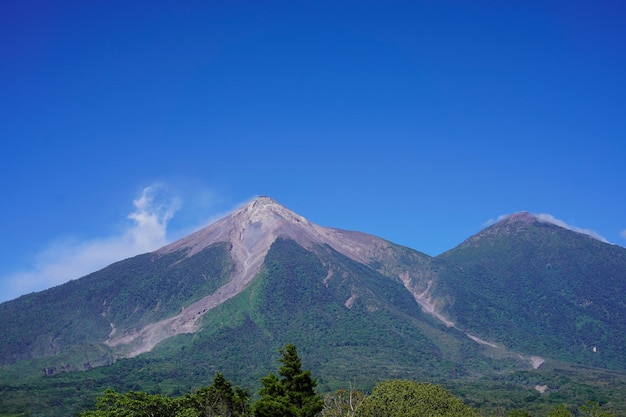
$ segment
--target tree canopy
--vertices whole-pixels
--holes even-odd
[[[358,390],[343,389],[327,394],[324,401],[316,391],[317,380],[311,377],[311,371],[302,369],[302,362],[294,344],[287,344],[281,350],[280,365],[276,374],[272,372],[261,379],[262,387],[259,392],[260,397],[251,408],[249,391],[232,385],[221,372],[216,374],[211,385],[178,397],[132,391],[124,394],[109,389],[96,401],[96,409],[80,413],[79,417],[315,417],[476,417],[477,412],[442,386],[407,380],[388,380],[377,384],[370,395]],[[563,404],[555,406],[548,412],[547,417],[570,417],[574,415],[605,417],[616,416],[609,403],[601,405],[596,402],[589,402],[579,407],[575,415]],[[531,417],[530,411],[520,409],[509,411],[509,417]]]
[[[441,386],[422,383],[406,380],[387,380],[376,385],[371,395],[366,398],[357,410],[356,417],[472,417],[476,415],[474,410]]]
[[[125,394],[118,393],[113,390],[106,390],[103,397],[98,398],[96,405],[96,410],[80,412],[80,417],[227,417],[245,417],[250,416],[249,396],[248,392],[238,387],[233,387],[221,373],[217,373],[212,384],[208,387],[202,388],[195,393],[175,398],[154,394],[149,394],[142,392],[129,392]]]

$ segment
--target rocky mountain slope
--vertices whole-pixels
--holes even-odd
[[[376,261],[382,269],[397,269],[411,288],[420,288],[420,283],[408,277],[412,269],[419,270],[419,263],[426,259],[426,255],[407,250],[409,263],[401,268],[388,262],[394,257],[397,246],[376,237],[361,233],[321,227],[313,224],[267,197],[259,197],[230,215],[195,233],[155,252],[119,262],[86,277],[39,293],[28,295],[0,305],[0,310],[7,319],[0,326],[6,336],[5,343],[0,343],[0,362],[9,364],[21,359],[64,356],[64,352],[82,345],[85,367],[108,363],[116,358],[131,357],[151,350],[160,342],[175,335],[196,332],[200,329],[199,320],[207,312],[243,291],[258,274],[269,250],[278,237],[292,240],[304,248],[325,245],[357,263],[369,264]],[[55,317],[47,322],[44,317]],[[90,354],[94,349],[96,357]]]
[[[156,252],[158,256],[179,253],[189,258],[218,243],[227,243],[234,266],[230,279],[212,293],[184,308],[179,314],[150,324],[126,334],[112,333],[105,343],[109,346],[121,349],[125,346],[132,346],[131,350],[126,350],[125,356],[130,357],[150,350],[161,341],[177,334],[194,332],[199,329],[197,322],[206,312],[241,292],[257,274],[271,246],[278,237],[290,239],[307,248],[317,245],[327,245],[342,254],[360,263],[369,263],[382,252],[392,245],[379,238],[364,234],[321,227],[312,223],[282,206],[268,197],[259,197],[234,213],[199,231]]]

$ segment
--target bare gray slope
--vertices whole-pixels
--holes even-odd
[[[238,210],[227,216],[189,236],[160,249],[157,253],[165,254],[182,250],[187,251],[187,256],[191,256],[216,243],[225,242],[230,243],[230,252],[236,266],[234,273],[229,281],[212,294],[198,301],[184,309],[176,316],[150,324],[130,334],[118,335],[112,323],[112,331],[105,343],[116,348],[120,357],[131,357],[149,351],[161,341],[178,334],[195,332],[199,330],[198,319],[208,311],[241,292],[257,274],[272,244],[279,237],[286,237],[294,240],[304,247],[310,247],[317,244],[326,244],[346,256],[358,262],[367,263],[379,253],[388,249],[392,245],[385,240],[363,233],[342,231],[337,229],[325,228],[312,223],[303,217],[287,209],[268,197],[258,197]]]

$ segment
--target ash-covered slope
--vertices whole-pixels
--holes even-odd
[[[258,197],[238,210],[203,229],[157,251],[119,262],[85,277],[42,292],[28,295],[0,305],[0,312],[5,319],[0,326],[5,339],[0,344],[0,359],[6,364],[25,359],[56,356],[58,360],[50,365],[50,369],[79,369],[109,363],[118,357],[132,357],[151,350],[162,341],[179,334],[198,332],[201,327],[199,320],[206,313],[243,291],[257,275],[271,246],[279,237],[293,241],[304,248],[328,247],[357,263],[367,265],[409,288],[419,302],[427,284],[421,272],[427,256],[367,234],[321,227],[292,212],[268,197]],[[80,361],[61,359],[77,348],[84,353]]]
[[[432,264],[433,272],[437,277],[436,284],[432,289],[432,296],[443,301],[440,305],[442,312],[460,327],[482,338],[501,343],[510,349],[593,366],[626,369],[626,249],[603,242],[584,233],[572,231],[530,213],[518,213],[507,217],[468,239],[457,247],[433,259]]]
[[[199,330],[198,320],[208,311],[241,292],[256,276],[271,246],[279,237],[295,241],[304,248],[309,248],[319,245],[327,245],[338,252],[357,262],[367,264],[378,261],[381,267],[389,263],[389,251],[398,246],[377,237],[366,234],[322,227],[312,223],[303,217],[287,209],[269,197],[262,196],[255,199],[238,210],[207,227],[157,251],[159,255],[178,253],[191,257],[216,244],[227,243],[234,265],[230,279],[213,293],[186,307],[177,315],[145,326],[125,334],[113,334],[107,339],[106,344],[116,348],[126,356],[131,357],[150,350],[161,341],[177,334],[194,332]],[[419,283],[409,278],[410,268],[416,268],[415,262],[410,262],[409,269],[403,267],[401,274],[408,287],[420,288]]]
[[[245,281],[250,275],[254,275],[272,243],[279,237],[291,239],[306,248],[321,244],[328,245],[340,253],[358,262],[367,263],[380,256],[385,249],[395,245],[380,238],[363,233],[323,227],[310,222],[302,216],[293,212],[266,196],[261,196],[229,215],[199,231],[159,250],[158,253],[169,253],[183,250],[190,256],[217,242],[227,242],[233,245],[231,252],[241,274]]]

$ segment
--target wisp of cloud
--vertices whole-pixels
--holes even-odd
[[[612,243],[598,233],[593,230],[581,228],[567,223],[565,221],[555,218],[552,214],[540,213],[541,214],[530,213],[540,222],[546,223],[550,223],[558,226],[578,233],[587,235],[591,237],[604,243]],[[492,225],[512,215],[511,214],[499,215],[496,219],[490,219],[483,225],[484,227]],[[626,239],[626,232],[624,236]]]
[[[134,210],[127,216],[132,222],[126,230],[118,235],[81,242],[70,239],[55,242],[38,254],[35,264],[31,270],[23,271],[2,279],[5,289],[0,295],[0,302],[12,299],[23,294],[44,289],[64,283],[72,279],[76,279],[98,270],[116,261],[154,250],[169,243],[167,237],[167,225],[181,205],[180,198],[166,194],[164,184],[154,184],[143,189],[141,193],[133,202]]]

